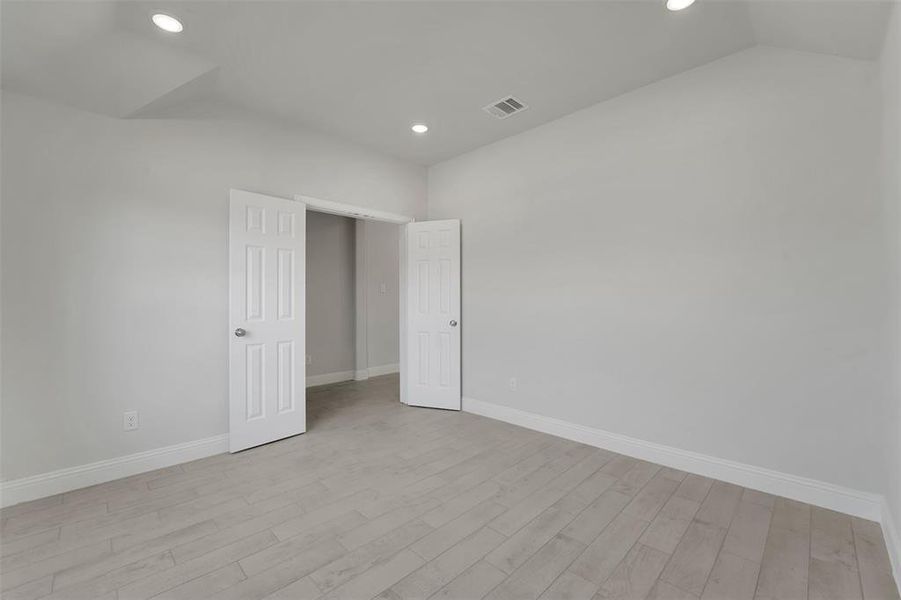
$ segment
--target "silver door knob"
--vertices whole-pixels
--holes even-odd
[[[456,327],[457,325],[457,321],[455,320],[451,320],[449,323],[450,326],[452,327]]]
[[[237,328],[233,334],[237,337],[244,337],[247,333],[245,329],[241,328]]]

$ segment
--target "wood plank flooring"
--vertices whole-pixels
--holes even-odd
[[[4,599],[89,599],[93,600],[196,599],[516,599],[778,599],[899,600],[879,525],[469,414],[404,407],[398,403],[396,375],[363,381],[310,389],[307,434],[233,455],[221,455],[3,509],[0,539],[0,593]]]

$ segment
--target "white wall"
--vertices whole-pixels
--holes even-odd
[[[367,362],[370,368],[387,367],[399,364],[399,255],[400,225],[370,221],[365,221],[367,288],[367,330],[368,352]]]
[[[353,371],[355,359],[355,222],[351,218],[307,211],[306,310],[306,354],[311,357],[311,363],[307,365],[307,376]]]
[[[296,193],[420,217],[425,214],[425,170],[322,135],[228,117],[206,120],[118,120],[6,92],[2,95],[2,321],[2,478],[13,479],[220,434],[226,432],[227,296],[226,218],[228,188],[240,188],[289,197]],[[122,432],[122,412],[131,409],[140,410],[141,430]]]
[[[888,393],[886,265],[878,190],[878,80],[874,63],[758,47],[646,87],[430,168],[429,217],[463,219],[463,395],[681,449],[876,492],[884,484],[884,439],[872,432],[883,430]],[[508,378],[518,377],[518,392],[508,389]]]
[[[882,150],[883,154],[882,171],[882,188],[885,214],[886,238],[889,242],[887,251],[891,258],[889,278],[892,283],[890,302],[894,308],[893,321],[886,331],[891,337],[891,359],[893,363],[893,386],[888,409],[890,416],[886,421],[888,441],[885,445],[888,467],[887,485],[885,490],[892,512],[897,543],[901,541],[901,466],[901,350],[901,313],[901,245],[898,240],[901,236],[901,5],[894,4],[880,61],[880,70],[882,89]],[[901,553],[901,547],[897,547],[895,551]],[[901,554],[895,558],[901,562]]]

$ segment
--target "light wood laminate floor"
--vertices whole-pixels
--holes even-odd
[[[404,407],[397,402],[396,375],[309,390],[307,434],[233,455],[223,455],[3,509],[0,570],[3,599],[298,599],[331,598],[539,599],[618,598],[691,599],[898,599],[878,524],[667,468],[469,414]]]

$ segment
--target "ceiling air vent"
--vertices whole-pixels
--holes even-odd
[[[529,107],[524,102],[512,96],[509,96],[483,107],[484,111],[499,119],[503,119],[525,110]]]

